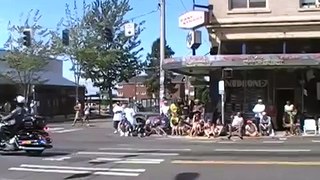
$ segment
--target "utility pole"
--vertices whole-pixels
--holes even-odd
[[[164,59],[165,59],[165,34],[166,30],[165,17],[165,0],[160,0],[160,86],[159,99],[159,103],[162,102],[162,101],[166,94],[165,90],[165,86],[164,82],[165,78],[165,73],[162,67]],[[161,108],[161,103],[159,107]]]

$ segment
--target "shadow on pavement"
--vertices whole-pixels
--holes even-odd
[[[69,176],[63,179],[67,180],[70,179],[74,179],[85,178],[92,175],[91,173],[83,173],[81,174],[76,174]]]
[[[5,156],[19,156],[34,157],[48,157],[63,156],[67,155],[70,153],[56,152],[44,152],[43,154],[39,155],[35,155],[29,154],[25,152],[1,152],[0,155]]]
[[[200,174],[196,172],[183,172],[185,173],[180,173],[175,176],[175,180],[195,180],[199,178],[200,176]]]

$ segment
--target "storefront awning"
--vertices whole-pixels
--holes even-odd
[[[163,65],[164,70],[170,70],[178,73],[187,74],[199,74],[199,72],[206,72],[210,70],[225,68],[242,69],[255,69],[259,68],[264,69],[273,68],[271,69],[282,68],[300,68],[311,67],[320,68],[320,53],[315,54],[261,54],[239,55],[225,55],[203,56],[193,56],[183,57],[169,58],[164,60]]]

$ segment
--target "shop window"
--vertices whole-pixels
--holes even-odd
[[[303,8],[315,8],[315,7],[319,8],[320,6],[320,0],[300,0],[300,7]]]
[[[123,92],[117,92],[117,96],[122,97],[123,96]]]
[[[230,9],[247,8],[266,8],[266,3],[267,5],[266,1],[268,0],[230,0]]]

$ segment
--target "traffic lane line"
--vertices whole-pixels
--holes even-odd
[[[188,165],[186,164],[202,165],[200,164],[207,165],[283,165],[302,166],[320,166],[320,162],[315,162],[309,161],[311,162],[305,161],[298,162],[282,161],[200,161],[202,160],[198,161],[192,160],[193,161],[185,160],[174,160],[170,162],[173,164],[181,164]]]
[[[172,151],[176,151],[180,152],[185,151],[191,151],[191,149],[158,149],[154,148],[150,149],[144,148],[99,148],[99,150],[104,151],[112,150],[127,151],[165,151],[167,152]]]
[[[107,171],[124,172],[128,172],[141,173],[147,171],[144,169],[137,169],[119,168],[102,168],[84,167],[80,167],[66,166],[62,166],[44,165],[26,164],[22,164],[19,166],[23,168],[27,168],[52,169],[69,170],[92,171]]]
[[[311,149],[214,149],[214,151],[219,152],[311,152]]]
[[[52,173],[69,174],[88,174],[97,175],[114,176],[124,176],[135,177],[140,175],[140,173],[131,173],[113,172],[95,172],[89,171],[71,170],[51,169],[39,169],[25,168],[13,167],[8,169],[11,171],[23,171],[30,172],[47,173]]]
[[[282,144],[285,142],[283,141],[264,141],[261,143],[268,144]]]
[[[92,163],[105,162],[112,162],[116,164],[160,164],[165,160],[163,159],[134,159],[118,158],[98,158],[88,161]]]
[[[136,156],[140,155],[151,156],[177,156],[180,154],[176,153],[145,153],[139,152],[135,153],[123,152],[93,152],[80,151],[82,152],[77,152],[78,155],[113,155],[118,156],[116,155],[121,156]]]

